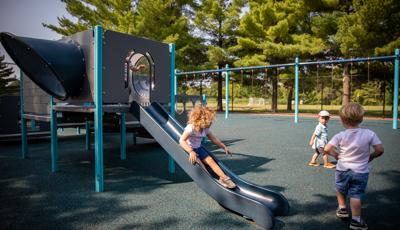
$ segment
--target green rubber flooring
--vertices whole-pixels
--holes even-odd
[[[104,134],[105,193],[95,193],[93,151],[85,151],[85,135],[74,135],[75,129],[66,129],[63,133],[59,133],[58,173],[50,173],[50,138],[29,141],[29,154],[27,159],[20,159],[20,142],[0,142],[0,229],[180,229],[262,229],[253,223],[224,209],[208,196],[178,167],[175,174],[168,174],[168,155],[158,144],[151,140],[138,138],[138,145],[133,145],[131,134],[127,134],[127,160],[119,160],[119,134]],[[300,118],[299,123],[294,125],[292,117],[242,114],[233,114],[226,121],[221,113],[211,130],[235,153],[232,157],[226,156],[214,146],[207,146],[219,159],[241,177],[254,183],[279,191],[289,200],[291,208],[289,216],[278,217],[274,229],[347,229],[349,224],[340,220],[335,217],[336,202],[334,182],[334,170],[317,167],[306,166],[312,155],[312,151],[308,146],[308,141],[317,122],[314,118]],[[398,145],[400,141],[400,130],[393,130],[390,121],[369,121],[363,122],[363,126],[376,132],[383,142],[385,149],[384,155],[370,164],[370,177],[363,205],[363,216],[371,229],[398,229],[400,208],[400,151]],[[329,123],[329,137],[343,129],[339,120],[333,118]]]

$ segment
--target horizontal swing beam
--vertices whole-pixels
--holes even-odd
[[[288,63],[284,64],[276,64],[264,66],[255,66],[243,67],[229,68],[206,70],[195,71],[183,72],[175,72],[177,77],[185,75],[198,74],[214,73],[230,71],[232,72],[236,71],[251,70],[262,69],[266,69],[286,67],[291,67],[296,65],[296,63]],[[388,61],[396,59],[396,55],[391,55],[389,56],[379,56],[375,57],[357,58],[346,59],[332,60],[320,61],[302,62],[298,63],[299,66],[303,66],[319,64],[326,64],[349,63],[357,62],[378,61]]]

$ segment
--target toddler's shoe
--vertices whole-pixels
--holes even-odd
[[[310,162],[309,161],[308,166],[311,166],[318,167],[320,164],[316,162]]]
[[[236,184],[228,177],[224,179],[221,178],[218,180],[220,184],[227,188],[232,189],[236,187]]]
[[[349,216],[349,214],[346,208],[337,208],[336,212],[336,216],[339,218],[348,218]]]
[[[350,223],[350,229],[359,230],[367,230],[368,228],[368,226],[362,218],[359,223],[358,221],[352,219]]]
[[[325,168],[329,168],[329,169],[337,167],[336,166],[336,165],[331,163],[327,163],[326,165],[325,163],[323,167]]]

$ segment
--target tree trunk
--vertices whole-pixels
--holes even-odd
[[[201,79],[200,82],[200,96],[199,94],[200,98],[202,98],[203,92],[203,79]]]
[[[342,101],[342,105],[345,105],[349,103],[350,101],[351,96],[350,87],[350,83],[349,68],[349,64],[345,64],[343,71],[343,92]]]
[[[293,86],[291,82],[289,83],[288,84],[287,88],[288,92],[287,107],[287,109],[288,111],[292,111],[292,104],[293,90]]]
[[[278,79],[277,75],[276,75],[272,77],[272,88],[273,86],[272,93],[272,101],[271,108],[272,112],[277,112],[277,109],[278,105],[277,107],[278,90]]]
[[[217,106],[217,111],[223,112],[222,97],[222,72],[219,72],[218,75],[218,87]],[[222,50],[223,48],[223,37],[221,33],[222,25],[222,20],[219,20],[218,23],[218,32],[219,30],[218,37],[218,48],[219,46]],[[225,68],[224,64],[220,61],[218,64],[218,68],[221,69]]]

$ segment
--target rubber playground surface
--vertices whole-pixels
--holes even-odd
[[[175,174],[168,174],[168,155],[154,140],[138,138],[138,145],[133,145],[131,135],[127,134],[127,160],[119,160],[119,133],[104,135],[105,193],[94,192],[94,165],[93,150],[85,151],[85,135],[75,135],[75,129],[67,129],[59,136],[59,171],[55,174],[50,172],[50,138],[39,140],[29,141],[29,159],[20,159],[20,142],[0,142],[0,229],[262,229],[253,223],[224,209],[204,192],[177,166]],[[221,113],[211,129],[233,152],[233,156],[227,156],[213,146],[207,147],[234,172],[241,177],[252,182],[281,192],[289,201],[291,208],[289,216],[279,216],[273,229],[348,229],[349,223],[335,218],[336,201],[334,182],[334,170],[307,166],[313,151],[306,145],[317,122],[315,118],[301,117],[298,124],[294,124],[292,117],[282,116],[239,114],[233,114],[226,121]],[[371,229],[398,229],[400,208],[400,157],[398,143],[400,139],[400,131],[392,129],[391,120],[368,120],[363,122],[363,126],[376,132],[383,142],[385,149],[384,155],[370,164],[369,182],[363,205],[363,216]],[[338,118],[333,118],[328,124],[330,137],[343,129]]]

